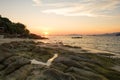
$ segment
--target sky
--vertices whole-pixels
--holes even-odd
[[[43,34],[55,35],[74,34],[99,34],[103,33],[120,32],[120,0],[0,0],[0,13],[3,17],[7,17],[14,22],[20,22],[26,25],[29,30],[33,33],[44,35]]]

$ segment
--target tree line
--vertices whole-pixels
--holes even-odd
[[[15,23],[9,20],[8,18],[4,17],[3,18],[0,14],[0,28],[4,31],[1,33],[5,33],[3,34],[8,37],[10,36],[17,37],[15,36],[22,38],[33,38],[38,39],[45,38],[38,35],[31,33],[30,32],[26,27],[24,24],[17,22],[19,23]]]

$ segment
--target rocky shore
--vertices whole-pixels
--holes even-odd
[[[77,47],[66,45],[60,45],[44,43],[40,42],[26,41],[22,41],[16,42],[18,41],[12,41],[14,42],[6,43],[2,43],[0,46],[0,80],[120,80],[120,58],[116,58],[112,57],[114,56],[113,54],[103,53],[93,53],[83,49],[81,47]],[[48,60],[49,59],[53,57],[57,52],[58,56],[59,57],[56,57],[50,66],[41,65],[35,64],[31,64],[31,60],[35,59],[35,60],[43,62],[47,62]]]

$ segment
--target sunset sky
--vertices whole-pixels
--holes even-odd
[[[29,30],[34,33],[41,34],[59,35],[64,34],[96,34],[101,33],[116,32],[120,32],[120,0],[0,0],[0,13],[3,17],[7,17],[14,22],[20,22],[26,25]]]

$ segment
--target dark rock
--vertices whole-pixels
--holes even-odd
[[[13,54],[6,52],[1,51],[3,52],[1,52],[0,50],[0,63],[4,61],[6,59],[12,56]]]
[[[15,71],[6,77],[5,80],[25,80],[29,75],[32,69],[32,66],[30,65],[26,65],[20,68],[20,69]]]
[[[0,70],[2,70],[5,66],[1,64],[0,65]]]
[[[106,80],[108,79],[103,76],[99,74],[89,71],[82,69],[74,67],[70,67],[67,71],[67,72],[71,72],[75,74],[80,76],[81,78],[81,76],[89,80],[94,80],[92,79],[99,80]]]
[[[54,60],[56,61],[53,62],[60,63],[61,63],[69,67],[72,66],[80,68],[82,68],[82,67],[79,63],[68,58],[62,57],[60,57]]]
[[[12,62],[12,63],[7,66],[5,70],[3,70],[3,75],[7,75],[15,71],[21,67],[27,64],[30,64],[30,61],[26,59],[21,57],[21,59],[17,59],[17,60]]]
[[[54,69],[48,69],[43,72],[43,74],[48,78],[50,79],[48,80],[75,80],[75,79],[72,75],[61,72]]]

